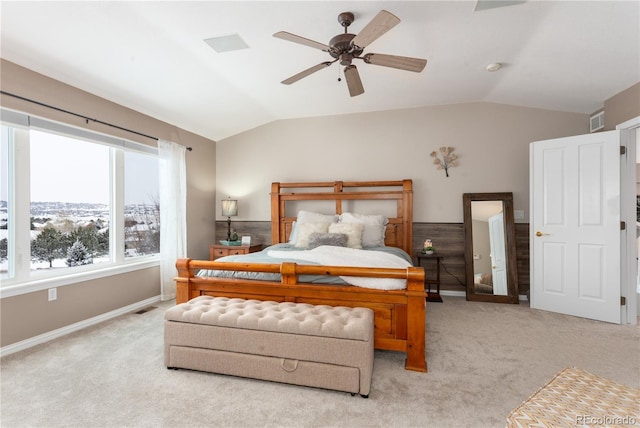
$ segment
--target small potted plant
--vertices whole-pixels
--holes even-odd
[[[434,253],[435,249],[430,239],[426,239],[424,243],[423,249],[423,253],[429,255]]]

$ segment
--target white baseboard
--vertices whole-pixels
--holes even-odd
[[[147,307],[160,301],[160,296],[156,296],[97,316],[61,328],[18,342],[0,348],[0,357],[24,350],[37,345],[44,343],[71,333],[125,314]]]

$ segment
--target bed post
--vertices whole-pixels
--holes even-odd
[[[281,225],[280,222],[280,182],[273,182],[271,189],[271,244],[280,243],[280,229]]]
[[[411,257],[413,253],[413,234],[412,230],[413,224],[413,202],[412,179],[405,179],[403,182],[403,196],[402,205],[403,203],[402,211],[404,226],[404,232],[403,236],[404,240],[403,244],[403,248]]]
[[[189,266],[191,259],[187,258],[188,259],[178,259],[176,263],[176,267],[178,272],[178,277],[175,278],[176,286],[176,304],[184,303],[190,300],[190,279],[194,276]]]
[[[337,198],[336,197],[335,204],[335,213],[339,215],[340,214],[342,214],[342,200]],[[343,192],[343,182],[341,181],[336,181],[334,184],[334,193],[339,193]]]
[[[426,357],[426,294],[424,288],[424,268],[411,267],[407,269],[407,329],[406,358],[405,369],[414,371],[427,372]]]

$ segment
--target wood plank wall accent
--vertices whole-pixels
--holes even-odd
[[[264,247],[270,245],[271,241],[271,221],[232,221],[231,225],[232,233],[235,229],[239,237],[246,236],[251,236],[253,242],[261,243]],[[216,221],[216,244],[221,240],[226,240],[227,234],[227,223],[225,219],[224,221]]]
[[[432,240],[438,254],[443,256],[441,263],[441,290],[465,291],[464,231],[462,223],[413,223],[413,247],[419,252],[422,248],[424,240],[428,238]],[[516,223],[515,225],[518,278],[520,295],[528,295],[530,281],[529,276],[529,223]],[[269,245],[271,241],[271,223],[267,221],[240,221],[232,223],[232,229],[236,230],[239,236],[251,236],[253,241],[261,243],[265,246]],[[227,221],[216,221],[216,240],[226,240]],[[428,270],[427,275],[432,274]]]

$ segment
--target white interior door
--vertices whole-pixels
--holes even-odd
[[[491,260],[493,291],[495,295],[508,295],[507,283],[506,258],[506,251],[504,225],[504,214],[502,212],[493,216],[488,219]]]
[[[531,225],[531,307],[556,312],[615,323],[621,323],[620,296],[620,238],[620,131],[610,131],[579,136],[535,142],[530,145]]]

